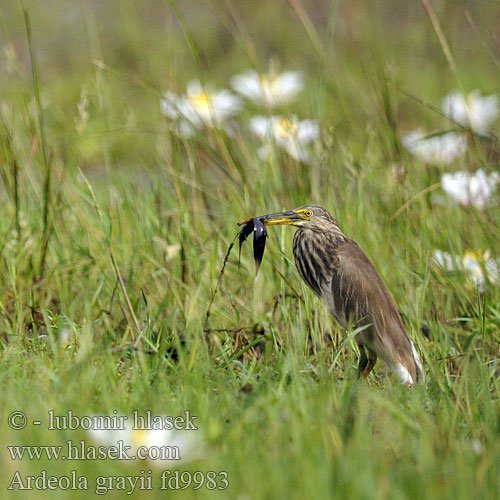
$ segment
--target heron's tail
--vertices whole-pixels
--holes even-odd
[[[416,382],[423,382],[425,379],[425,374],[422,363],[413,342],[409,340],[412,352],[400,357],[400,361],[396,363],[394,370],[403,384],[412,385]]]

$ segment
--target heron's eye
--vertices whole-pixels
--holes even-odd
[[[314,213],[310,210],[307,210],[306,209],[305,214],[307,217],[311,217],[313,214]]]

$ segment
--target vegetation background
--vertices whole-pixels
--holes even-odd
[[[500,490],[500,381],[499,376],[500,290],[491,282],[480,293],[459,273],[445,273],[431,263],[434,248],[460,255],[470,248],[500,256],[500,211],[498,203],[481,211],[430,202],[439,187],[411,199],[437,183],[445,170],[499,171],[498,140],[480,141],[450,167],[428,166],[405,152],[399,137],[411,129],[446,130],[454,127],[439,111],[440,100],[453,89],[491,93],[499,91],[500,3],[491,1],[371,2],[367,0],[333,1],[128,0],[32,1],[21,2],[5,0],[0,4],[0,266],[0,414],[2,498],[89,498],[93,491],[6,491],[15,471],[36,476],[43,468],[52,475],[134,475],[150,465],[131,465],[113,461],[10,460],[6,445],[55,445],[88,438],[83,430],[52,432],[46,428],[47,411],[80,415],[143,412],[176,415],[188,409],[198,417],[206,458],[180,465],[178,470],[227,471],[230,485],[226,491],[191,490],[169,493],[170,497],[259,499],[264,498],[495,498]],[[342,331],[300,279],[293,264],[291,228],[271,229],[265,256],[256,281],[250,243],[230,254],[223,276],[219,275],[226,251],[237,233],[236,220],[307,204],[318,203],[334,213],[345,233],[357,241],[370,257],[394,294],[410,334],[423,358],[428,377],[426,384],[408,390],[387,374],[381,362],[367,383],[356,383],[356,344]],[[281,69],[303,70],[307,83],[297,102],[283,110],[321,122],[321,147],[311,164],[300,164],[279,150],[268,163],[257,158],[258,143],[244,123],[258,111],[248,104],[239,118],[243,128],[233,136],[209,128],[189,140],[177,137],[158,105],[163,91],[184,92],[186,83],[195,78],[227,88],[231,76],[250,67],[266,72],[271,61]],[[16,409],[45,424],[14,431],[7,426],[7,416]],[[163,498],[155,480],[155,491],[133,493],[130,498]],[[125,492],[110,491],[107,498],[124,498]]]

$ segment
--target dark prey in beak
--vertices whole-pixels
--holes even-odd
[[[239,249],[241,255],[241,247],[244,242],[250,235],[253,231],[254,235],[253,242],[254,258],[256,266],[256,273],[257,275],[263,257],[267,236],[267,230],[265,224],[258,218],[251,218],[239,223],[239,225],[244,224],[239,234]]]

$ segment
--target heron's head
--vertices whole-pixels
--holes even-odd
[[[267,225],[291,225],[296,226],[302,229],[309,229],[317,231],[326,231],[332,227],[332,224],[336,225],[335,221],[328,211],[321,207],[312,205],[306,205],[290,211],[283,212],[265,215],[258,217]]]

